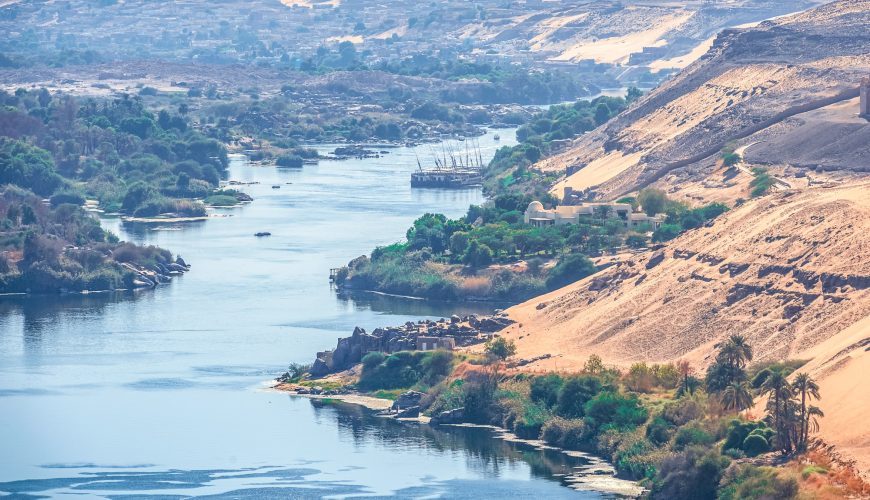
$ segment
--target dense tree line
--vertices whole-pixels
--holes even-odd
[[[53,95],[44,89],[29,91],[20,89],[13,94],[0,91],[0,136],[0,184],[16,184],[46,197],[59,191],[72,190],[97,199],[109,210],[122,210],[130,214],[153,215],[164,212],[179,212],[185,215],[202,214],[202,206],[196,203],[177,201],[181,199],[203,198],[216,189],[228,166],[227,153],[222,144],[193,130],[188,119],[181,113],[162,109],[156,116],[145,108],[139,98],[125,95],[120,98],[100,101],[93,99],[80,101],[69,95]]]
[[[22,188],[7,186],[0,190],[0,293],[18,292],[53,293],[60,291],[109,290],[134,287],[137,276],[127,265],[146,267],[170,264],[174,260],[169,252],[155,247],[142,247],[127,243],[120,243],[115,236],[101,228],[98,220],[81,207],[82,199],[66,194],[52,196],[49,204],[42,203],[42,198]]]
[[[338,283],[343,286],[393,293],[443,299],[453,299],[471,296],[517,302],[554,289],[560,288],[594,273],[597,269],[586,256],[598,256],[619,250],[644,248],[652,242],[668,240],[687,230],[698,227],[726,211],[727,207],[716,203],[692,209],[682,203],[669,199],[661,190],[642,190],[638,197],[619,200],[640,208],[638,200],[644,200],[652,213],[666,213],[666,221],[654,233],[651,227],[627,228],[623,220],[603,209],[581,219],[578,224],[533,227],[524,223],[524,210],[533,199],[530,195],[517,193],[499,195],[483,205],[470,207],[466,215],[458,219],[449,219],[441,214],[424,214],[406,231],[406,242],[374,249],[369,257],[355,259],[338,275]],[[467,289],[462,278],[457,276],[456,267],[464,268],[463,274],[475,274],[493,283],[488,287]],[[491,265],[516,263],[526,261],[526,270],[522,272],[487,270]],[[547,261],[555,261],[554,266],[543,266]]]

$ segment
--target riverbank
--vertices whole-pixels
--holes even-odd
[[[468,427],[492,430],[492,438],[522,445],[537,451],[556,451],[571,457],[582,459],[586,465],[575,467],[572,473],[562,478],[572,489],[609,494],[624,498],[638,498],[646,491],[638,482],[619,478],[614,466],[601,458],[584,452],[564,449],[550,445],[541,440],[525,439],[519,437],[504,428],[491,425],[465,423],[439,424],[448,427]],[[276,383],[269,389],[294,396],[316,400],[331,400],[362,407],[374,412],[379,416],[393,419],[406,424],[429,425],[431,418],[424,415],[413,417],[397,417],[395,413],[387,413],[393,406],[393,400],[361,394],[325,394],[299,393],[300,389],[311,390],[307,387],[291,383]]]

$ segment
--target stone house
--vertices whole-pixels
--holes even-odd
[[[455,339],[449,336],[441,337],[418,336],[416,340],[416,346],[417,350],[424,351],[441,349],[446,350],[453,350],[455,347]]]

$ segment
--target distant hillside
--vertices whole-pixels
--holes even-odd
[[[539,170],[562,171],[571,166],[583,167],[553,188],[558,196],[566,185],[578,190],[592,189],[599,198],[611,198],[654,182],[677,190],[686,181],[703,179],[715,171],[719,150],[728,143],[750,145],[748,156],[758,161],[776,162],[784,150],[783,159],[805,170],[821,163],[826,170],[866,170],[867,162],[854,162],[854,158],[867,158],[870,128],[856,119],[857,103],[826,118],[804,113],[856,98],[859,80],[870,73],[870,0],[843,0],[751,28],[722,32],[706,55],[607,124],[593,132],[580,137],[566,152],[538,163]],[[838,154],[818,155],[818,148],[838,141]]]

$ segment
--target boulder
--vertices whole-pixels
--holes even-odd
[[[393,403],[391,409],[396,411],[415,406],[419,406],[422,399],[425,395],[424,393],[416,391],[407,391],[407,392],[400,394]]]
[[[488,317],[481,320],[479,324],[479,328],[482,332],[491,333],[497,332],[514,323],[514,321],[506,317],[498,316]]]
[[[464,416],[464,408],[457,408],[441,412],[441,413],[431,418],[429,424],[433,426],[448,424],[455,424],[462,423]]]
[[[395,416],[397,418],[415,418],[419,417],[421,410],[421,406],[412,406],[398,412]]]
[[[314,362],[309,370],[309,374],[314,377],[321,377],[326,375],[330,372],[330,368],[324,360],[318,357]]]

